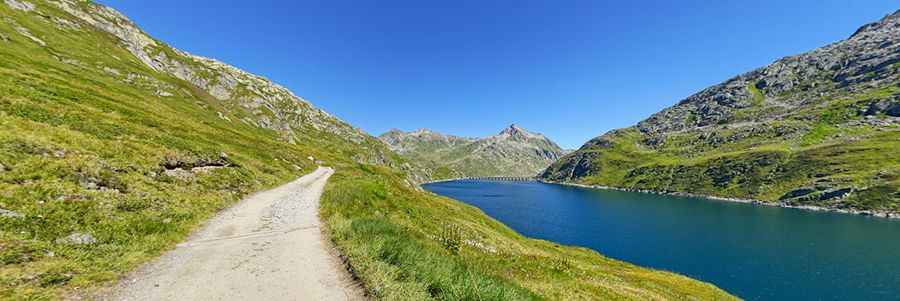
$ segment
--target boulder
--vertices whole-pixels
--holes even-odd
[[[900,117],[900,103],[893,103],[887,107],[884,111],[886,115],[894,117]]]
[[[66,237],[58,239],[54,242],[58,244],[73,245],[92,245],[97,243],[97,241],[91,234],[79,232],[75,232]]]
[[[194,175],[191,171],[180,168],[175,168],[173,169],[167,169],[163,171],[163,174],[170,177],[175,178],[179,180],[184,180],[184,181],[192,179]]]
[[[791,191],[785,194],[781,197],[778,199],[783,200],[785,200],[799,197],[807,195],[812,193],[816,191],[816,190],[812,188],[808,188],[804,187],[805,188],[798,188]]]
[[[0,208],[0,217],[9,218],[23,218],[24,216],[23,214],[13,211]]]
[[[854,190],[851,188],[839,188],[841,189],[836,189],[823,192],[819,197],[819,200],[822,201],[829,200],[837,198],[841,198],[851,193]]]

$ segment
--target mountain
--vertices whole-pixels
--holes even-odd
[[[511,125],[499,133],[488,137],[475,139],[442,134],[425,129],[409,132],[404,132],[396,129],[382,134],[379,138],[393,150],[411,161],[420,162],[432,175],[432,179],[439,179],[480,176],[515,176],[530,177],[536,175],[563,155],[564,151],[555,143],[541,134],[533,133],[515,125]]]
[[[787,206],[809,206],[883,214],[897,214],[900,209],[900,98],[900,10],[876,22],[863,26],[847,39],[803,54],[782,58],[768,66],[743,74],[701,91],[629,128],[614,130],[587,142],[577,151],[565,156],[542,173],[543,179],[595,185],[751,199]]]
[[[397,129],[393,129],[379,136],[379,139],[387,144],[389,148],[398,153],[404,154],[437,152],[437,151],[465,145],[474,141],[477,139],[442,134],[426,129],[421,129],[410,132],[404,132]]]
[[[116,10],[88,1],[3,0],[0,4],[0,290],[0,300],[102,299],[91,294],[109,288],[130,271],[175,247],[206,220],[249,194],[294,180],[322,165],[335,168],[319,204],[322,230],[372,298],[394,300],[649,299],[734,299],[717,287],[672,273],[642,268],[586,250],[525,238],[472,206],[424,192],[412,183],[422,181],[414,164],[388,149],[382,142],[322,110],[275,83],[223,63],[180,51],[150,36]]]

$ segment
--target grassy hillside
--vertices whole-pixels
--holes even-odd
[[[0,4],[0,192],[0,300],[45,300],[85,294],[115,281],[123,274],[172,248],[203,221],[247,194],[293,180],[322,164],[337,168],[324,196],[322,214],[332,238],[374,297],[381,299],[596,299],[605,297],[627,299],[729,299],[728,295],[713,286],[670,273],[654,271],[605,258],[593,252],[524,238],[476,210],[453,200],[433,196],[409,184],[404,161],[375,140],[275,85],[207,59],[190,56],[146,37],[115,12],[88,2],[6,1]]]
[[[652,116],[633,127],[613,131],[590,141],[579,150],[566,156],[546,170],[542,176],[550,180],[670,192],[681,192],[750,199],[791,206],[810,206],[883,215],[900,215],[900,55],[897,40],[900,35],[900,12],[863,27],[850,38],[807,53],[782,59],[769,66],[752,71],[706,89]]]

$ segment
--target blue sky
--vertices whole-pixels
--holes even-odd
[[[786,56],[810,50],[847,37],[860,27],[900,8],[897,2],[884,0],[700,1],[496,1],[480,0],[432,1],[346,0],[318,1],[106,0],[101,2],[122,11],[150,34],[180,49],[217,59],[272,79],[322,108],[376,136],[392,127],[407,130],[426,128],[463,136],[483,136],[493,134],[511,123],[543,133],[567,148],[576,148],[589,139],[615,128],[627,127],[701,89]]]

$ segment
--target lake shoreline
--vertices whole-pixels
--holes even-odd
[[[798,206],[775,202],[769,202],[753,199],[749,199],[733,198],[709,195],[681,192],[668,192],[645,189],[636,189],[599,185],[590,185],[567,182],[562,182],[542,180],[535,181],[543,183],[594,189],[611,190],[673,196],[690,197],[700,198],[712,200],[759,205],[773,207],[798,209],[811,211],[828,212],[883,218],[900,220],[900,213],[896,212],[892,212],[865,210],[843,209],[808,205]],[[453,178],[424,182],[419,185],[442,183],[464,180],[471,180],[471,178]]]
[[[418,185],[422,186],[420,185],[433,184],[449,182],[459,181],[463,180],[467,180],[469,178],[453,178],[449,179],[445,179],[428,181],[423,182]]]
[[[601,185],[590,185],[567,182],[561,182],[542,180],[537,181],[539,182],[549,184],[578,187],[592,189],[613,190],[617,191],[634,192],[663,195],[700,198],[712,200],[759,205],[774,207],[798,209],[811,211],[839,213],[900,220],[900,213],[865,210],[843,209],[804,205],[805,206],[797,206],[780,203],[767,202],[759,200],[751,199],[732,198],[700,194],[681,192],[668,192],[645,189],[635,189],[616,187]],[[439,181],[443,183],[448,181]]]
[[[759,205],[773,207],[799,209],[804,210],[858,215],[900,220],[900,213],[879,211],[846,209],[831,208],[818,206],[796,206],[780,203],[765,202],[760,200],[722,197],[710,195],[682,192],[669,192],[646,189],[637,189],[607,186],[603,185],[590,185],[566,182],[561,182],[542,180],[537,180],[537,182],[560,185],[594,189],[598,189],[645,193],[654,194],[676,196],[700,198],[711,200],[738,203]],[[425,182],[420,185],[441,183],[465,180],[468,178],[454,178]]]

